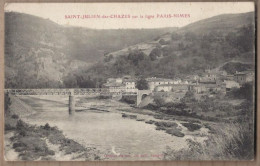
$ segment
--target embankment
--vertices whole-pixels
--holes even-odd
[[[17,97],[12,95],[9,95],[9,96],[11,103],[9,107],[9,109],[11,113],[11,114],[15,114],[19,116],[20,118],[30,115],[34,113],[36,113],[36,111],[31,107],[22,101]]]
[[[6,160],[64,160],[100,160],[100,157],[95,154],[99,154],[95,148],[85,147],[71,139],[65,137],[63,133],[56,127],[52,127],[47,123],[43,126],[30,125],[30,124],[24,122],[21,117],[27,116],[33,113],[38,113],[29,106],[14,96],[10,96],[10,106],[8,107],[9,111],[5,115],[5,156]]]

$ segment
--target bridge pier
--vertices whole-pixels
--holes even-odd
[[[71,91],[69,97],[69,114],[71,114],[69,115],[74,114],[75,110],[75,98],[74,93],[75,92]]]
[[[136,105],[138,108],[141,102],[142,102],[142,96],[144,95],[148,95],[152,93],[152,91],[150,90],[138,90],[137,93],[137,98]]]
[[[137,95],[136,106],[138,107],[142,100],[142,95],[138,94]]]

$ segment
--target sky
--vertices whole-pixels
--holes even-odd
[[[62,25],[86,27],[96,29],[107,29],[148,28],[177,27],[181,27],[200,20],[222,14],[237,13],[242,13],[254,11],[254,2],[179,2],[169,2],[165,3],[159,2],[153,2],[151,3],[9,3],[5,4],[5,11],[11,11],[30,14],[54,21],[55,22]],[[93,16],[97,16],[99,14],[100,18],[93,18]],[[122,17],[124,18],[117,18]]]

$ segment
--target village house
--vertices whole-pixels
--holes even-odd
[[[108,88],[109,90],[109,92],[114,93],[119,93],[128,92],[135,93],[139,90],[137,89],[136,88],[136,79],[135,79],[128,77],[125,77],[121,78],[108,78],[106,83],[103,86],[104,88]]]
[[[182,82],[183,81],[179,78],[175,78],[173,81],[173,84],[181,84]]]
[[[226,75],[225,79],[228,80],[234,80],[234,75]]]
[[[229,91],[233,88],[240,88],[240,86],[238,82],[231,80],[224,80],[224,82],[226,86],[226,90]]]
[[[192,90],[193,89],[193,85],[187,84],[165,84],[163,85],[159,85],[155,88],[154,92],[157,93],[161,93],[168,92],[167,95],[170,96],[171,100],[171,102],[180,102],[180,100],[184,97],[187,92]]]
[[[162,84],[157,86],[154,88],[155,93],[156,92],[171,92],[172,88],[171,84]]]
[[[103,85],[104,88],[108,88],[109,90],[109,92],[114,93],[118,93],[125,92],[125,86],[121,83],[123,83],[123,79],[121,78],[108,78],[107,82],[104,84]]]
[[[128,79],[124,79],[123,82],[124,87],[125,85],[125,92],[130,92],[134,93],[138,91],[138,89],[136,87],[136,79],[126,78]]]
[[[211,81],[219,79],[223,77],[226,77],[227,76],[227,72],[223,70],[215,69],[207,69],[206,68],[205,73],[199,80],[204,81],[209,81],[207,80]]]
[[[192,89],[191,86],[192,85],[184,84],[161,84],[163,85],[159,85],[155,87],[154,91],[157,92],[186,92]]]
[[[125,92],[125,88],[122,84],[113,82],[109,83],[105,83],[103,86],[104,88],[108,88],[110,93],[120,93]]]
[[[226,93],[226,86],[224,82],[208,80],[205,80],[197,82],[197,84],[193,86],[193,90],[197,93],[199,94],[204,93],[215,93],[217,92]]]
[[[235,71],[237,72],[234,74],[234,80],[240,84],[241,85],[247,83],[245,82],[250,82],[254,80],[254,71],[250,70],[246,71],[240,72]]]
[[[154,91],[157,86],[161,85],[174,84],[174,80],[170,79],[166,79],[162,78],[150,77],[152,78],[147,78],[146,80],[148,83],[149,90]]]

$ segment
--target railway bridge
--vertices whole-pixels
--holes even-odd
[[[5,89],[5,93],[7,93],[15,96],[34,95],[54,95],[59,96],[57,95],[69,96],[69,114],[73,114],[75,111],[75,96],[98,96],[96,95],[103,96],[137,96],[136,106],[138,106],[142,100],[142,99],[144,95],[148,95],[152,92],[149,90],[139,90],[136,92],[127,92],[123,90],[119,92],[112,92],[107,88],[84,88],[78,89],[80,88],[76,89]]]

